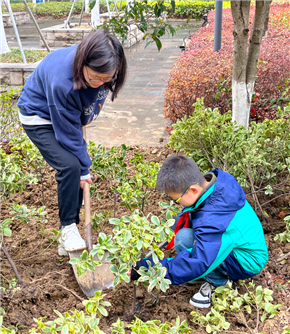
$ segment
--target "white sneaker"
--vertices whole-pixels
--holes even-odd
[[[61,256],[68,256],[68,252],[65,250],[61,244],[59,244],[58,247],[58,255]]]
[[[201,287],[198,293],[194,294],[191,298],[189,302],[190,302],[190,304],[198,308],[208,308],[211,306],[212,296],[216,287],[207,282],[201,286]],[[229,279],[225,285],[226,286],[228,286],[235,290],[234,296],[235,295],[236,296],[238,292],[236,286],[234,282],[230,280]]]
[[[59,247],[58,252],[59,250],[59,255],[68,255],[63,253],[65,252],[63,251],[70,252],[86,249],[86,244],[84,240],[81,236],[75,223],[71,224],[62,228],[61,236],[59,241],[61,247]]]
[[[198,293],[194,294],[191,298],[189,302],[190,302],[190,304],[198,308],[209,308],[211,305],[211,299],[214,292],[215,287],[209,283],[207,282],[205,282],[201,287]]]

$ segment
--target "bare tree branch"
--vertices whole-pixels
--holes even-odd
[[[24,283],[21,277],[18,272],[17,268],[14,263],[8,252],[4,239],[3,235],[2,238],[2,245],[1,249],[2,248],[4,253],[8,260],[14,272],[19,284],[22,285]]]

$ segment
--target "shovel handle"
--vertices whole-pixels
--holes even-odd
[[[85,239],[88,252],[92,251],[92,228],[91,221],[90,202],[90,187],[88,183],[85,183],[84,186],[83,190],[84,200],[85,222]],[[83,136],[86,141],[86,127],[82,127],[83,135]]]
[[[159,249],[162,249],[166,247],[168,243],[167,241],[164,241],[158,244]],[[152,255],[154,252],[154,250],[152,250],[148,252],[145,256],[147,258],[151,256],[152,256]]]

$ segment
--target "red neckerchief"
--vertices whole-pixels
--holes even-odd
[[[191,226],[191,224],[189,216],[189,212],[188,211],[184,213],[183,213],[181,217],[179,219],[174,231],[175,234],[172,239],[168,244],[165,249],[166,251],[174,246],[174,242],[175,236],[180,229],[185,228],[190,228]]]

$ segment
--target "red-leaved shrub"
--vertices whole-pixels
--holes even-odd
[[[197,33],[193,34],[187,49],[176,62],[169,78],[165,99],[164,113],[166,118],[170,123],[167,127],[167,131],[171,131],[171,125],[186,115],[191,116],[194,110],[193,104],[197,98],[204,97],[205,107],[218,107],[221,113],[231,110],[231,87],[234,43],[233,32],[234,27],[230,8],[223,10],[222,39],[222,46],[220,51],[214,52],[213,48],[214,42],[214,23],[215,13],[210,11],[208,19],[211,25],[199,29]],[[290,3],[278,4],[271,4],[269,27],[267,36],[263,38],[259,58],[257,76],[255,87],[256,96],[253,100],[251,119],[261,120],[275,117],[275,109],[271,109],[270,99],[278,99],[289,82],[290,72],[290,26],[289,22],[290,12]],[[255,7],[251,7],[250,14],[250,27],[254,17]]]

